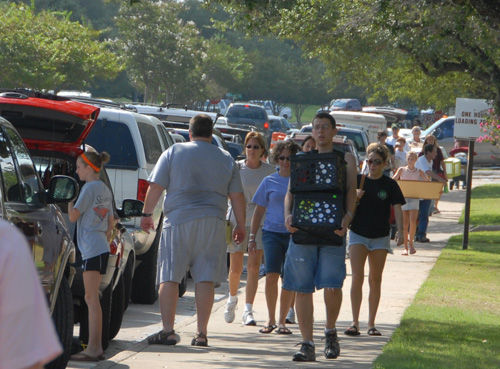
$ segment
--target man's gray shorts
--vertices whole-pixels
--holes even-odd
[[[214,217],[196,219],[182,224],[165,227],[162,230],[158,254],[158,269],[157,280],[158,284],[169,281],[180,283],[186,272],[189,269],[194,282],[210,282],[219,283],[227,279],[227,271],[225,233],[225,220]]]

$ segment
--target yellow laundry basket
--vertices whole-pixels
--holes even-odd
[[[449,178],[453,178],[461,175],[461,163],[459,159],[452,157],[445,159],[444,162],[446,167],[447,177]]]

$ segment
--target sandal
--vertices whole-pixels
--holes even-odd
[[[360,333],[358,327],[354,325],[352,325],[346,330],[344,332],[345,335],[353,336],[357,336],[361,334]]]
[[[416,249],[413,247],[411,247],[410,250],[410,254],[415,254],[416,253]]]
[[[283,326],[282,326],[278,328],[277,333],[277,334],[288,335],[292,334],[292,330],[291,332],[287,327]]]
[[[208,345],[208,340],[206,335],[202,333],[197,333],[193,339],[192,338],[191,345],[194,346],[198,346],[207,347]]]
[[[173,345],[175,345],[180,342],[180,336],[173,330],[166,332],[162,330],[147,338],[148,344]]]
[[[406,249],[402,251],[401,255],[408,256],[408,250]]]
[[[371,336],[379,336],[383,335],[374,327],[371,327],[373,328],[368,329],[367,334]]]
[[[278,327],[275,324],[271,325],[265,326],[259,330],[259,332],[264,334],[268,334],[275,330]]]

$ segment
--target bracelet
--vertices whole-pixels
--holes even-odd
[[[142,217],[151,217],[153,214],[154,213],[142,213]]]
[[[256,243],[255,239],[252,239],[247,242],[249,243]]]
[[[255,237],[257,235],[254,233],[250,233],[249,236],[249,238],[253,236]]]

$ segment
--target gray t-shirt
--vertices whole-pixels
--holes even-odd
[[[227,209],[227,197],[229,193],[243,192],[239,171],[234,160],[229,153],[208,142],[202,141],[192,141],[194,142],[178,143],[172,146],[162,154],[148,180],[163,187],[167,190],[163,206],[165,217],[164,225],[175,225],[185,223],[200,218],[214,216],[224,220]]]
[[[100,180],[85,183],[74,206],[81,214],[77,221],[77,239],[78,247],[84,260],[94,257],[109,251],[109,244],[106,237],[106,232],[108,228],[108,219],[110,214],[113,214],[112,199],[112,194],[108,187]]]
[[[250,226],[255,207],[255,203],[251,201],[260,184],[265,177],[276,172],[275,167],[266,163],[262,163],[258,168],[252,169],[246,166],[245,160],[242,160],[237,163],[239,167],[241,179],[243,186],[243,190],[246,202],[246,226]],[[230,204],[228,212],[229,218],[234,225],[235,222],[235,217]]]

